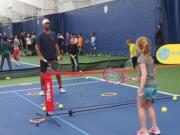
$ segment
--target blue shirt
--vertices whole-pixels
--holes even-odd
[[[39,46],[40,51],[43,57],[48,60],[56,60],[57,58],[56,48],[55,46],[57,43],[57,38],[55,33],[51,31],[50,33],[41,32],[38,36],[37,39],[37,43]]]
[[[91,38],[91,45],[96,45],[96,38],[97,37],[93,36]]]

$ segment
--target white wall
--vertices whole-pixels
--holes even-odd
[[[1,18],[0,23],[1,23],[3,19],[1,17],[9,18],[11,18],[7,20],[12,20],[12,22],[14,22],[23,21],[25,17],[32,16],[41,16],[55,13],[59,13],[68,11],[76,9],[90,6],[98,4],[108,2],[113,0],[0,0],[0,18]],[[4,21],[7,21],[5,18]]]
[[[60,1],[58,7],[58,11],[56,11],[60,13],[63,12],[68,11],[81,8],[95,5],[103,3],[113,1],[111,0],[73,0],[71,1],[69,0],[69,2],[65,2],[64,5],[62,2],[62,5]]]

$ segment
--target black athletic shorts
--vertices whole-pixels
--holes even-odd
[[[40,71],[44,73],[46,72],[48,67],[49,67],[54,71],[55,71],[59,72],[60,70],[60,64],[59,64],[57,59],[53,60],[46,60],[49,62],[45,62],[42,60],[40,60]]]
[[[137,57],[132,57],[132,62],[134,70],[135,69],[137,65]]]

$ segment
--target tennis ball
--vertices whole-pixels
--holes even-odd
[[[177,96],[173,96],[173,101],[176,101],[177,100]]]
[[[78,72],[83,72],[81,70]]]
[[[10,80],[12,78],[10,77],[5,77],[6,80]]]
[[[167,112],[168,111],[167,107],[162,107],[161,110],[163,112]]]
[[[87,79],[89,79],[89,77],[84,78]]]
[[[64,105],[63,104],[59,104],[58,107],[59,109],[63,109],[64,107]]]
[[[45,113],[46,110],[46,107],[42,107],[42,109]]]

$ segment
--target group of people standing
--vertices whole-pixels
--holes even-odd
[[[82,33],[77,34],[73,33],[67,32],[65,36],[65,37],[64,39],[63,33],[58,33],[57,37],[58,39],[59,48],[63,51],[63,54],[66,54],[68,51],[68,45],[71,44],[71,40],[72,38],[74,39],[74,43],[77,44],[78,48],[78,53],[79,55],[83,55],[83,48],[84,44],[91,44],[91,53],[94,57],[96,54],[96,34],[94,31],[91,35],[91,37],[89,37],[90,39],[90,43],[88,38],[88,40],[87,40],[88,42],[84,41],[84,39]]]
[[[14,65],[19,66],[21,66],[20,61],[20,56],[29,55],[35,55],[36,53],[35,49],[36,39],[36,33],[33,32],[31,35],[28,33],[23,32],[20,34],[18,34],[13,37],[12,36],[8,38],[4,32],[3,36],[1,33],[0,36],[0,53],[2,54],[0,67],[1,71],[2,69],[6,58],[9,69],[10,70],[12,70],[11,55],[14,57],[16,64]]]
[[[1,35],[0,40],[0,54],[3,56],[1,57],[0,70],[4,69],[3,68],[3,66],[6,59],[9,69],[10,70],[12,70],[11,55],[13,56],[16,63],[15,65],[17,66],[21,66],[20,61],[19,63],[20,59],[20,52],[21,54],[20,49],[20,42],[18,38],[17,37],[16,35],[14,39],[9,39],[5,36],[2,37]]]
[[[43,30],[38,36],[35,48],[37,53],[40,58],[41,78],[40,76],[41,88],[40,95],[42,95],[44,94],[43,75],[46,71],[49,64],[47,63],[51,63],[51,65],[50,67],[54,70],[52,71],[57,71],[61,70],[57,68],[58,61],[59,59],[62,60],[63,58],[63,54],[67,51],[70,58],[72,66],[72,71],[79,71],[78,55],[83,53],[83,40],[81,32],[78,37],[74,34],[70,34],[68,33],[66,34],[66,38],[65,40],[62,33],[58,33],[57,37],[55,33],[55,32],[52,31],[50,27],[51,22],[47,19],[44,19],[42,22]],[[65,92],[65,91],[62,87],[61,81],[61,77],[60,75],[56,75],[59,86],[59,92]],[[92,48],[95,49],[96,49],[96,43],[95,33],[93,33],[92,36],[94,38],[91,38],[92,42]],[[66,48],[63,48],[64,44],[66,45]],[[75,68],[76,66],[76,70]]]
[[[17,35],[13,38],[14,37],[7,38],[7,36],[3,35],[5,36],[0,35],[1,42],[0,46],[2,55],[0,69],[2,70],[4,63],[5,59],[7,59],[8,67],[9,65],[9,70],[12,70],[12,64],[10,58],[11,60],[11,54],[14,58],[17,66],[20,66],[20,61],[19,63],[20,57],[21,56],[31,56],[36,55],[36,51],[35,46],[37,38],[36,34],[34,31],[31,35],[28,33],[22,32],[22,33]],[[70,58],[72,66],[72,71],[76,71],[75,70],[79,71],[78,56],[79,55],[83,55],[83,50],[84,40],[82,34],[83,33],[75,34],[67,32],[65,37],[64,39],[63,33],[58,33],[57,36],[57,43],[61,51],[61,55],[69,53],[67,54],[71,57]],[[90,40],[91,40],[91,47],[92,55],[95,56],[96,54],[96,41],[95,32],[93,32]],[[77,67],[76,65],[75,67],[74,59],[75,59],[77,63]]]
[[[154,63],[153,59],[150,55],[150,48],[151,44],[149,38],[142,36],[137,39],[135,44],[132,40],[128,40],[127,43],[130,48],[130,55],[133,64],[133,68],[137,67],[137,71],[139,75],[139,87],[137,91],[137,105],[139,116],[141,127],[139,131],[138,129],[137,135],[146,135],[153,134],[157,135],[160,134],[160,130],[157,125],[156,120],[156,115],[152,105],[152,101],[155,94],[157,90],[157,85],[155,79],[155,75],[156,73],[154,69]],[[56,36],[55,32],[51,31],[50,26],[50,22],[47,18],[42,21],[43,28],[42,32],[38,35],[37,40],[35,46],[36,51],[40,59],[40,68],[41,72],[40,76],[41,88],[39,95],[44,95],[44,84],[43,75],[46,71],[50,62],[51,64],[51,68],[55,71],[59,71],[58,64],[58,60],[63,60],[62,44],[58,44],[63,42],[64,38],[62,34]],[[81,39],[82,35],[83,34],[79,34],[78,40],[75,35],[67,33],[66,38],[66,48],[72,63],[72,70],[75,71],[74,67],[75,65],[74,58],[78,64],[78,52],[82,49],[83,39]],[[2,55],[2,59],[6,59],[10,62],[10,54],[11,54],[10,50],[11,46],[10,46],[6,37],[3,37],[2,40],[1,51]],[[19,50],[20,42],[17,36],[14,37],[13,44],[14,49],[13,54],[18,62]],[[96,46],[96,42],[95,33],[93,33],[91,40],[91,48],[93,51],[93,55],[95,55]],[[63,93],[67,91],[62,88],[61,78],[60,74],[56,75],[59,87],[59,92]],[[149,129],[147,129],[146,122],[146,116],[145,109],[148,113],[151,121],[152,127]],[[77,66],[77,70],[79,70],[79,66]],[[10,68],[12,66],[9,64]]]
[[[155,75],[156,73],[154,69],[155,69],[154,62],[153,58],[150,55],[150,48],[151,44],[150,40],[146,37],[142,36],[137,39],[136,43],[132,43],[134,42],[132,40],[128,40],[127,42],[130,47],[131,56],[130,56],[132,59],[133,67],[136,68],[139,75],[138,79],[139,85],[139,87],[137,91],[137,105],[139,116],[141,126],[140,130],[137,131],[137,135],[146,135],[153,134],[158,135],[160,134],[160,130],[157,125],[156,120],[156,114],[154,109],[152,105],[152,102],[157,90],[157,85],[155,79]],[[50,26],[50,20],[46,19],[42,22],[43,26],[43,30],[39,36],[38,37],[36,47],[37,52],[40,58],[41,68],[41,90],[40,95],[44,95],[43,75],[46,71],[48,65],[47,62],[49,62],[53,61],[57,64],[58,59],[63,59],[63,56],[61,50],[60,50],[58,45],[57,38],[55,35],[55,33],[51,31]],[[70,39],[70,43],[68,44],[68,48],[70,59],[72,60],[72,64],[73,62],[74,57],[77,61],[78,59],[78,46],[75,38],[72,36]],[[146,116],[145,109],[148,113],[151,121],[152,127],[149,129],[147,129],[146,122]],[[59,86],[59,92],[63,93],[67,91],[62,88],[60,73],[59,75],[58,73],[57,78]],[[52,67],[54,71],[58,71],[57,67],[52,65],[51,67]]]

